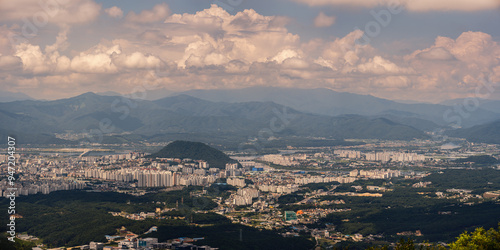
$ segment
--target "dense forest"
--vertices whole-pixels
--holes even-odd
[[[478,227],[490,228],[495,227],[500,220],[500,204],[496,201],[471,199],[471,203],[465,204],[454,199],[438,199],[435,193],[439,191],[444,192],[448,189],[467,189],[472,190],[472,194],[481,194],[487,191],[500,190],[500,171],[491,169],[465,170],[459,170],[449,169],[434,173],[420,180],[401,179],[383,180],[359,180],[353,183],[340,184],[336,187],[335,192],[358,192],[352,186],[360,186],[364,188],[360,192],[367,192],[366,185],[384,186],[392,191],[383,192],[383,197],[327,196],[320,197],[319,201],[337,200],[342,199],[346,204],[319,205],[309,204],[298,205],[294,204],[304,198],[302,191],[282,196],[277,201],[282,211],[291,210],[296,211],[301,209],[324,208],[351,209],[348,211],[331,213],[321,220],[316,226],[320,227],[326,224],[335,225],[335,230],[350,235],[357,233],[364,235],[382,235],[381,241],[396,242],[400,236],[395,236],[397,233],[420,230],[423,235],[414,239],[419,242],[427,241],[434,242],[451,242],[464,231],[471,231]],[[336,247],[356,245],[356,249],[363,249],[369,245],[364,243],[344,242]],[[308,184],[306,190],[328,189],[329,185]],[[432,183],[424,188],[415,188],[411,185],[420,181],[429,181]]]
[[[158,226],[158,232],[150,235],[158,238],[163,241],[179,237],[206,237],[199,243],[227,249],[272,249],[278,244],[285,246],[289,249],[310,249],[315,245],[310,240],[300,237],[290,240],[284,238],[276,232],[264,230],[259,230],[244,226],[233,224],[226,217],[212,213],[199,213],[195,210],[208,210],[214,208],[215,203],[204,197],[191,197],[190,192],[198,187],[192,187],[180,191],[162,192],[137,197],[130,195],[108,192],[60,191],[45,195],[35,195],[16,198],[17,213],[24,217],[15,221],[17,233],[23,232],[40,237],[47,246],[71,246],[87,244],[91,241],[105,242],[105,235],[114,235],[117,229],[124,226],[129,230],[140,235],[153,226]],[[112,216],[109,212],[125,211],[130,213],[145,212],[152,212],[158,207],[175,207],[177,202],[179,209],[162,214],[168,219],[148,219],[140,221],[132,220],[117,216]],[[11,249],[12,245],[3,238],[0,238],[0,249]],[[7,199],[1,198],[0,203],[0,209],[7,211]],[[7,224],[6,217],[1,219],[0,223]],[[243,241],[239,241],[240,229],[243,235]],[[17,243],[17,250],[22,248],[21,243]],[[25,249],[31,249],[30,245]]]

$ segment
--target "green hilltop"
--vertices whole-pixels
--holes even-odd
[[[178,140],[171,143],[166,146],[157,152],[149,156],[153,158],[178,158],[183,159],[187,158],[195,160],[203,160],[207,162],[210,167],[221,168],[225,168],[226,163],[236,163],[236,161],[232,159],[224,153],[203,143],[199,142],[183,141]]]

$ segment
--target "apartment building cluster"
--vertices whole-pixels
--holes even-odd
[[[258,190],[254,188],[239,188],[236,194],[234,194],[229,198],[231,203],[237,206],[246,205],[251,205],[252,203],[252,199],[254,198],[258,198],[260,194],[259,190]]]
[[[366,153],[365,155],[365,159],[369,161],[378,161],[387,162],[391,160],[391,161],[402,162],[410,162],[425,161],[426,159],[424,155],[420,155],[415,153],[391,152],[376,152],[374,153]]]
[[[306,177],[296,178],[294,183],[298,184],[303,185],[311,183],[327,183],[337,181],[335,182],[344,183],[349,183],[353,182],[357,179],[353,177],[335,176],[309,176],[311,177]]]
[[[40,193],[44,194],[48,194],[55,191],[83,189],[87,186],[85,182],[70,181],[63,180],[45,181],[38,181],[33,183],[24,181],[23,182],[19,182],[12,186],[5,179],[0,182],[0,196],[6,197],[12,193],[10,192],[14,192],[16,196],[25,195],[32,195]]]
[[[363,177],[373,179],[388,179],[401,176],[401,172],[398,170],[383,169],[367,170],[361,170],[355,169],[351,171],[350,171],[349,175],[352,177]]]
[[[86,178],[94,178],[111,181],[131,182],[137,179],[137,187],[170,187],[175,186],[206,185],[214,182],[218,178],[213,175],[207,175],[205,170],[195,173],[192,168],[187,168],[188,172],[183,169],[183,172],[174,172],[166,170],[162,170],[150,169],[146,170],[140,169],[131,169],[111,170],[111,171],[99,169],[87,169],[84,174]]]
[[[240,178],[236,178],[230,177],[232,178],[227,178],[226,181],[227,184],[238,187],[244,187],[246,185],[245,180],[246,179]]]
[[[290,184],[284,185],[267,185],[263,184],[265,185],[260,185],[259,184],[258,189],[263,192],[267,192],[283,194],[283,193],[288,194],[295,192],[299,190],[299,185],[294,185]]]
[[[424,155],[420,155],[416,153],[398,152],[389,151],[379,152],[375,152],[363,153],[359,151],[353,150],[334,150],[334,154],[341,158],[358,159],[364,159],[368,161],[377,161],[386,162],[390,161],[401,162],[410,162],[425,161],[426,159]]]
[[[308,157],[304,154],[294,155],[289,156],[278,154],[268,154],[270,155],[265,155],[261,157],[260,156],[260,160],[273,163],[273,164],[285,166],[295,166],[300,164],[299,160],[306,160],[307,158]]]
[[[342,158],[359,159],[361,158],[361,153],[360,151],[350,150],[335,150],[334,153],[335,154]]]

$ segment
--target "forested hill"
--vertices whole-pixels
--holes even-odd
[[[225,168],[226,163],[236,163],[236,161],[232,159],[224,153],[203,143],[199,142],[181,141],[174,141],[163,148],[159,151],[149,156],[153,158],[178,158],[183,159],[187,158],[195,160],[202,160],[207,161],[210,167],[221,168]]]

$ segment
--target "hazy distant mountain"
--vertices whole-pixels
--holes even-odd
[[[251,102],[229,103],[207,101],[185,95],[175,96],[153,101],[123,99],[119,97],[97,95],[93,93],[87,93],[75,97],[52,101],[19,101],[7,103],[0,103],[0,128],[12,130],[15,123],[17,131],[28,130],[32,133],[40,134],[45,133],[53,134],[66,132],[79,133],[87,132],[92,129],[102,129],[102,121],[110,124],[105,126],[113,128],[103,132],[107,134],[128,132],[116,139],[105,138],[109,141],[120,141],[129,139],[162,137],[166,135],[193,137],[199,136],[224,138],[228,141],[235,140],[244,141],[262,136],[259,132],[274,129],[273,137],[318,137],[332,139],[359,138],[382,139],[402,139],[425,138],[425,134],[416,128],[398,123],[382,117],[373,118],[356,115],[331,116],[305,113],[271,102]],[[285,115],[285,124],[282,120]]]
[[[71,131],[79,133],[86,129],[98,129],[100,120],[104,118],[109,118],[118,130],[114,132],[127,131],[137,128],[142,125],[140,120],[132,118],[131,116],[126,117],[123,121],[119,119],[122,113],[113,111],[113,102],[120,99],[116,97],[100,96],[93,93],[87,93],[75,97],[51,101],[19,101],[7,103],[0,103],[0,110],[6,111],[18,115],[23,115],[26,119],[24,126],[31,126],[34,132],[60,132]],[[33,119],[31,123],[26,120]]]
[[[392,122],[386,119],[374,118],[374,119],[357,115],[347,115],[335,117],[311,114],[300,112],[290,108],[286,108],[286,113],[294,117],[289,124],[280,134],[288,136],[305,136],[326,137],[338,139],[355,138],[405,139],[420,138],[426,137],[422,132],[412,127]],[[171,110],[177,112],[202,117],[212,117],[211,121],[215,118],[230,118],[223,131],[233,131],[242,130],[248,127],[248,132],[258,131],[260,129],[269,128],[269,122],[275,117],[277,111],[281,112],[286,107],[272,102],[255,102],[233,103],[209,102],[185,95],[180,96],[170,97],[155,101],[155,103],[162,105]],[[233,124],[237,125],[227,127]]]
[[[243,102],[256,101],[263,102],[270,101],[293,108],[300,111],[324,115],[335,116],[345,114],[355,114],[369,116],[379,116],[391,111],[396,111],[401,112],[395,121],[402,122],[400,118],[404,118],[408,117],[412,119],[428,120],[438,125],[447,126],[450,122],[446,121],[443,116],[450,107],[445,105],[421,103],[419,104],[406,104],[375,97],[370,95],[362,95],[343,92],[338,92],[328,89],[321,88],[315,89],[282,88],[270,87],[250,87],[252,88],[224,90],[191,90],[182,93],[184,94],[210,101],[219,102]],[[470,117],[462,120],[462,127],[468,127],[493,121],[500,118],[500,114],[493,110],[478,109],[470,113]]]
[[[32,100],[33,98],[23,93],[17,92],[11,92],[2,90],[0,93],[0,102],[9,102],[23,100]]]
[[[27,144],[74,144],[75,142],[68,141],[61,139],[57,138],[53,135],[48,133],[33,133],[29,131],[16,131],[10,130],[0,129],[0,139],[3,141],[7,141],[7,137],[10,136],[15,138],[17,147],[23,147]]]
[[[473,107],[477,104],[479,108],[493,112],[500,113],[500,100],[493,100],[476,98],[464,99],[466,98],[461,98],[459,99],[455,99],[449,100],[442,102],[442,104],[451,106],[456,105],[465,105]]]
[[[424,119],[416,117],[417,116],[406,114],[401,114],[401,112],[395,111],[387,111],[375,116],[372,117],[379,118],[385,118],[394,122],[413,127],[423,131],[433,131],[444,126],[440,125],[439,125],[429,120]]]
[[[95,94],[102,96],[121,96],[121,94],[117,92],[111,91],[107,91],[103,92],[96,92]]]
[[[471,142],[482,142],[487,143],[500,144],[500,120],[485,124],[474,126],[470,128],[451,130],[446,133],[451,136],[456,137],[464,138]]]

